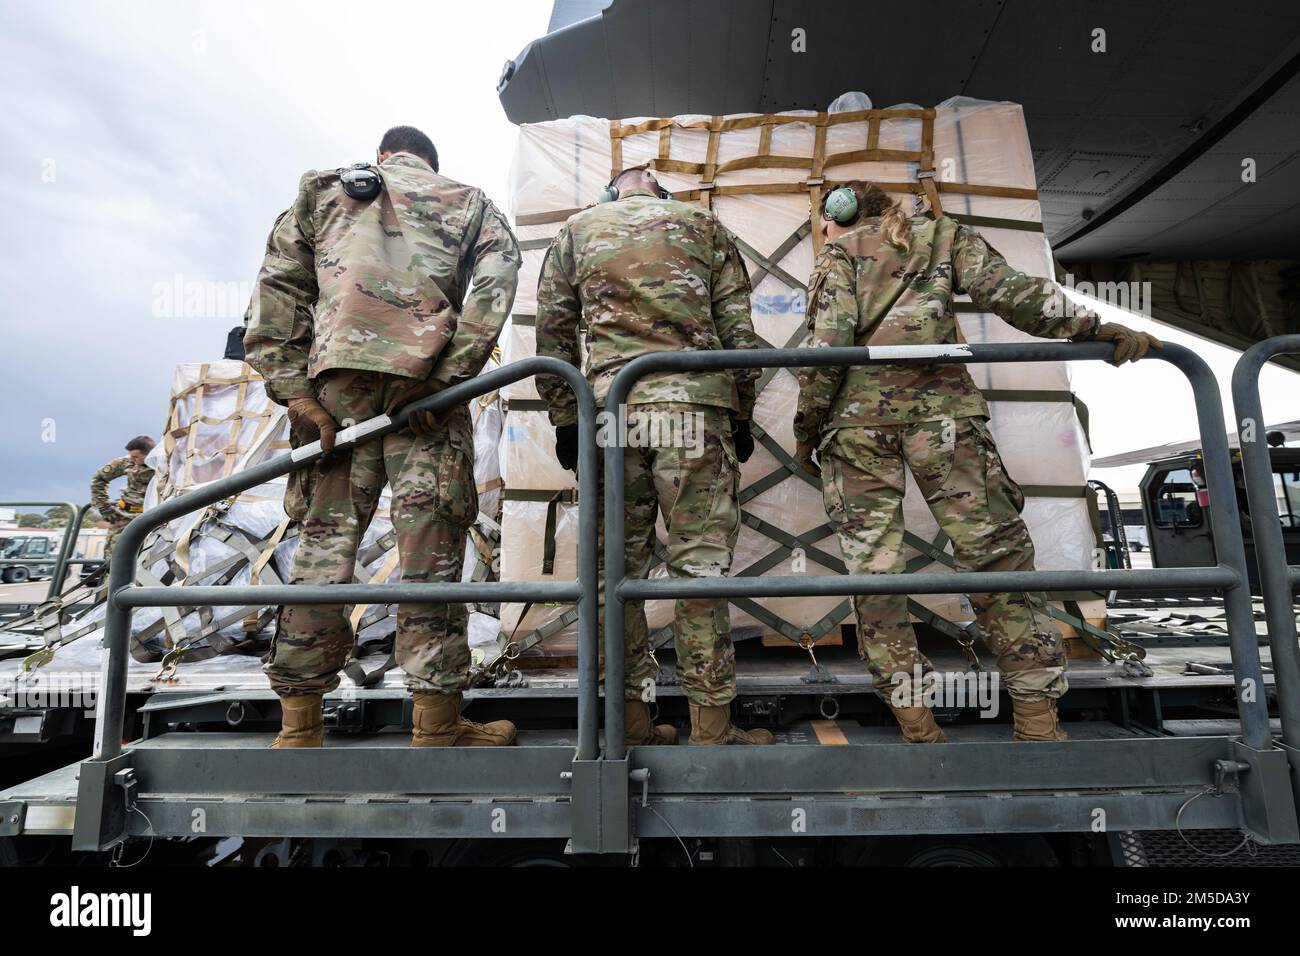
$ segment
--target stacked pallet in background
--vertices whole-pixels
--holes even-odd
[[[535,286],[547,243],[568,216],[591,203],[614,172],[647,161],[677,198],[710,206],[736,236],[753,280],[753,320],[759,336],[773,347],[797,347],[804,336],[805,285],[821,235],[810,222],[825,189],[850,178],[875,181],[912,210],[926,204],[975,226],[1019,269],[1038,276],[1051,276],[1051,253],[1042,231],[1031,152],[1020,106],[956,98],[934,107],[843,112],[694,116],[620,121],[580,117],[521,126],[512,174],[512,207],[525,258],[514,315],[501,343],[506,362],[534,355]],[[992,427],[1010,472],[1027,493],[1024,516],[1034,539],[1039,569],[1076,569],[1091,566],[1095,542],[1086,500],[1088,447],[1064,363],[973,365],[969,369],[991,403]],[[765,372],[755,411],[757,450],[743,469],[741,496],[744,518],[733,574],[824,574],[844,571],[837,543],[827,523],[820,490],[793,465],[792,419],[798,384],[790,371]],[[554,460],[552,431],[532,379],[505,388],[508,409],[501,456],[505,489],[501,574],[506,581],[575,577],[575,478]],[[733,601],[732,629],[802,642],[837,638],[852,609],[847,599],[777,598]],[[501,616],[504,632],[534,655],[565,658],[574,654],[573,610],[566,606],[506,605]],[[905,507],[910,572],[950,567],[951,552],[910,477]],[[912,602],[913,615],[958,638],[974,615],[964,596],[924,596]],[[961,301],[958,318],[966,342],[1033,341],[997,318]],[[669,602],[651,602],[646,612],[661,644],[672,616]],[[1102,601],[1071,602],[1060,617],[1104,618]]]
[[[164,435],[147,460],[157,473],[147,495],[145,508],[288,451],[288,420],[284,408],[268,400],[261,378],[244,362],[225,360],[211,363],[187,363],[176,367]],[[289,520],[282,505],[287,478],[281,477],[173,521],[149,535],[137,566],[136,583],[151,585],[277,584],[287,582],[298,530]],[[132,618],[132,655],[141,662],[163,661],[169,674],[178,665],[228,653],[261,653],[276,627],[274,606],[137,608]],[[467,537],[463,580],[493,577],[493,554],[498,545],[501,484],[498,450],[503,420],[500,398],[494,393],[471,402],[476,454],[475,472],[480,512]],[[355,580],[367,583],[397,581],[400,573],[385,488],[374,519],[362,540]],[[103,588],[95,606],[71,619],[60,607],[48,608],[47,642],[53,645],[102,636]],[[387,644],[395,629],[394,606],[350,608],[360,645]],[[496,605],[471,608],[471,645],[494,657],[500,631]],[[37,659],[44,665],[54,656],[47,648]]]

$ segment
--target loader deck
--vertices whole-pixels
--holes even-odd
[[[637,835],[779,836],[979,832],[1087,832],[1102,811],[1109,826],[1124,830],[1235,828],[1241,824],[1239,793],[1198,800],[1214,783],[1214,762],[1234,759],[1235,746],[1226,736],[1155,736],[1106,721],[1067,721],[1071,743],[1008,746],[1005,724],[949,726],[950,743],[920,748],[899,743],[895,729],[843,720],[800,719],[782,728],[775,746],[739,755],[735,748],[643,747],[630,752],[632,770],[646,770],[645,799],[632,799]],[[515,749],[411,752],[405,732],[331,736],[321,751],[270,751],[271,733],[172,732],[134,743],[123,755],[137,783],[126,826],[130,836],[352,837],[568,837],[574,828],[570,779],[575,734],[556,730],[522,730]],[[4,835],[71,835],[77,819],[77,765],[71,765],[0,793]]]
[[[1098,808],[1123,830],[1168,829],[1176,823],[1186,830],[1234,828],[1241,824],[1240,793],[1199,799],[1215,783],[1214,762],[1237,760],[1230,651],[1217,645],[1151,646],[1146,659],[1150,677],[1100,659],[1071,661],[1064,723],[1073,740],[1067,763],[1055,744],[1010,746],[1009,703],[1004,695],[994,718],[939,707],[949,745],[923,748],[903,746],[854,651],[842,646],[816,650],[829,682],[809,683],[809,655],[796,648],[764,648],[749,640],[738,645],[738,711],[775,731],[778,744],[741,766],[722,748],[634,748],[630,765],[648,770],[647,802],[633,799],[639,836],[742,835],[975,832],[995,825],[1007,832],[1087,831]],[[256,657],[232,656],[183,665],[174,681],[157,683],[158,665],[131,662],[128,684],[135,740],[122,755],[135,780],[134,807],[127,822],[131,836],[193,837],[197,820],[209,836],[345,837],[568,836],[574,828],[569,778],[573,765],[577,676],[574,667],[529,667],[523,687],[481,687],[467,693],[467,713],[480,720],[509,715],[521,728],[516,748],[495,751],[409,751],[409,698],[397,669],[371,689],[345,685],[326,699],[331,728],[323,751],[270,752],[279,707]],[[72,764],[0,791],[0,835],[70,835],[76,822],[79,764]],[[688,732],[685,702],[671,677],[657,688],[660,716]],[[962,672],[963,655],[936,637],[922,643],[938,671]],[[70,646],[63,666],[97,680],[98,648]],[[0,662],[0,677],[19,666],[12,660]]]

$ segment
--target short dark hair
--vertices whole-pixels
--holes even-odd
[[[420,130],[411,126],[397,126],[389,129],[383,136],[379,146],[379,152],[408,152],[427,161],[436,173],[439,169],[438,153],[430,138]]]
[[[146,454],[152,450],[155,446],[154,440],[150,437],[146,435],[141,435],[130,440],[125,446],[126,451],[140,451]]]

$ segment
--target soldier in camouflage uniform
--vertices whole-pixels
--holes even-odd
[[[545,257],[539,281],[536,327],[537,352],[583,368],[601,406],[616,372],[637,356],[666,351],[756,348],[757,340],[750,320],[750,286],[744,264],[729,233],[709,210],[672,199],[647,170],[626,170],[611,183],[605,201],[570,218],[557,234]],[[629,435],[624,450],[627,520],[626,565],[629,576],[644,577],[650,570],[657,512],[662,514],[667,531],[667,567],[672,576],[718,576],[728,573],[739,531],[738,466],[754,449],[749,425],[757,370],[690,374],[656,373],[639,380],[628,398]],[[735,695],[734,655],[726,600],[678,600],[674,620],[678,678],[689,701],[693,744],[770,743],[773,737],[764,730],[742,731],[730,722],[730,703]],[[642,603],[628,604],[625,643],[626,740],[631,745],[676,742],[676,729],[668,725],[653,726],[642,692],[655,676]],[[557,457],[566,468],[575,469],[577,459],[576,405],[570,389],[558,378],[543,376],[537,382],[557,432]],[[580,318],[586,324],[586,362],[579,341]],[[649,431],[660,435],[654,443],[635,439]],[[675,439],[663,440],[663,428],[678,428]]]
[[[910,469],[942,530],[951,538],[959,571],[1033,570],[1033,545],[1020,514],[1025,498],[1003,466],[988,425],[988,407],[963,364],[843,366],[803,370],[794,430],[804,466],[821,472],[825,503],[851,573],[902,573],[904,468]],[[826,238],[810,280],[807,318],[812,347],[948,344],[957,342],[953,296],[967,292],[975,304],[1023,331],[1043,337],[1117,342],[1116,362],[1139,359],[1156,340],[1070,306],[1055,283],[1015,271],[979,234],[947,217],[906,219],[878,187],[852,182],[858,218],[844,224],[825,219]],[[1067,690],[1063,644],[1041,593],[973,595],[978,624],[1013,700],[1016,740],[1066,739],[1057,719],[1056,700]],[[903,595],[855,597],[860,650],[910,742],[941,742],[945,737],[914,694],[923,688],[912,677],[931,668],[917,646]]]
[[[143,511],[144,497],[155,471],[145,465],[145,458],[156,444],[149,436],[139,436],[126,443],[127,456],[113,460],[96,471],[90,482],[91,503],[111,527],[106,539],[103,561],[109,561],[116,539],[132,518]],[[116,502],[109,502],[109,483],[121,477],[127,478],[126,485]]]
[[[255,290],[245,342],[248,362],[263,376],[271,399],[288,407],[294,447],[319,439],[324,450],[332,449],[337,428],[383,414],[476,376],[489,357],[514,298],[521,254],[507,222],[480,190],[439,175],[437,153],[426,135],[410,127],[397,127],[385,134],[376,156],[382,188],[371,198],[349,196],[338,172],[307,172],[301,179],[296,202],[276,220]],[[478,511],[468,408],[463,404],[441,414],[416,413],[406,428],[293,474],[285,503],[288,514],[302,524],[291,582],[309,585],[353,582],[357,549],[387,481],[403,582],[457,581],[468,527]],[[414,746],[506,745],[514,741],[515,728],[508,720],[481,725],[460,718],[459,707],[470,664],[465,606],[457,603],[399,606],[395,653],[414,698]],[[336,687],[355,640],[343,605],[284,607],[266,670],[281,701],[285,724],[274,746],[320,746],[323,740],[322,695]]]

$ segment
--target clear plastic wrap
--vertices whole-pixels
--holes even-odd
[[[156,473],[146,498],[146,508],[280,454],[289,448],[286,410],[270,401],[259,377],[244,362],[228,361],[180,364],[174,373],[167,432],[147,458]],[[201,511],[185,515],[156,531],[146,543],[143,575],[165,583],[211,584],[223,581],[237,586],[250,583],[253,565],[248,549],[259,557],[286,520],[283,501],[287,478],[279,478]],[[260,642],[246,643],[243,623],[249,608],[219,606],[200,610],[138,608],[132,616],[133,654],[143,660],[157,660],[177,642],[191,648],[193,657],[231,649],[256,650]],[[496,522],[502,487],[498,450],[505,421],[499,396],[494,394],[471,402],[476,457],[475,478],[479,493],[479,520],[467,541],[462,578],[467,580],[492,562],[500,528]],[[356,580],[367,583],[399,581],[401,568],[383,538],[392,531],[387,487],[362,540],[360,554],[373,550],[376,555],[357,567]],[[394,607],[353,609],[360,645],[383,640],[395,631]],[[286,529],[259,571],[258,584],[287,582],[297,539]],[[497,617],[475,610],[470,621],[471,646],[486,649],[496,645],[500,633]],[[102,633],[88,628],[104,619],[102,603],[63,627],[63,636],[97,643]],[[269,637],[276,623],[268,608],[250,609],[262,618],[263,638]],[[227,571],[232,558],[240,565],[231,577]],[[171,627],[158,628],[157,623],[171,618]],[[231,617],[223,627],[212,625]]]

